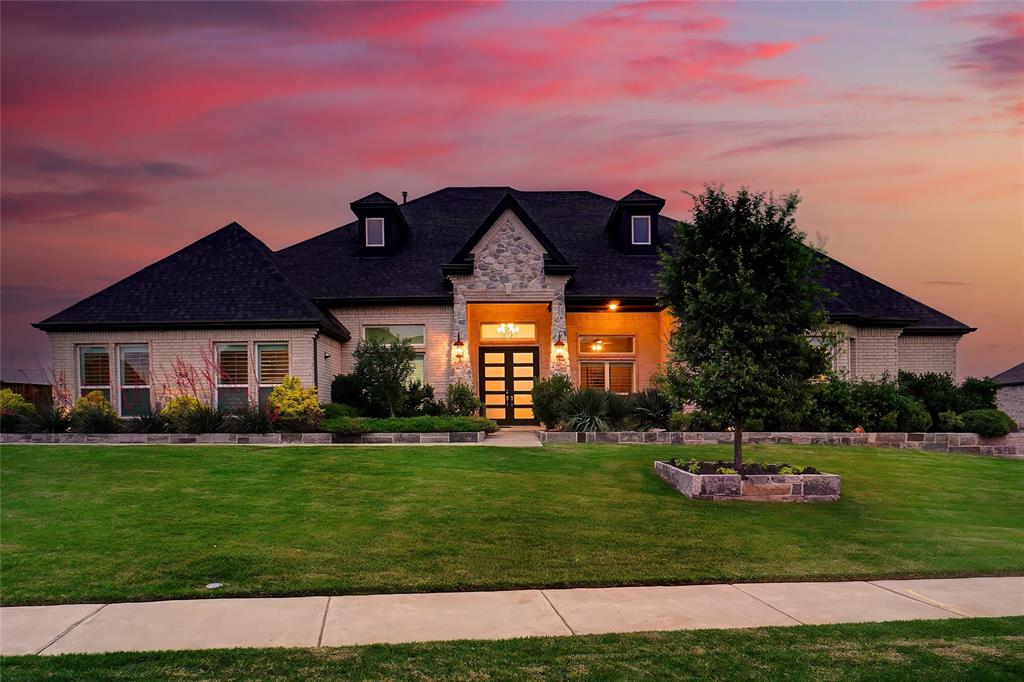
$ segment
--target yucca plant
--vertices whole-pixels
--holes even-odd
[[[632,430],[632,420],[630,419],[631,405],[629,399],[625,396],[621,394],[612,392],[606,392],[608,400],[608,409],[607,418],[609,429],[624,430]]]
[[[276,432],[279,428],[277,413],[267,406],[263,407],[248,401],[244,406],[237,409],[225,418],[224,429],[231,432],[242,433],[267,433]]]
[[[583,388],[574,391],[566,397],[563,403],[563,422],[567,431],[587,432],[604,431],[609,430],[609,400],[607,392],[591,388]]]
[[[636,423],[639,430],[648,430],[656,428],[663,429],[668,427],[672,412],[672,406],[668,399],[657,389],[651,388],[630,395],[629,402],[629,414]]]

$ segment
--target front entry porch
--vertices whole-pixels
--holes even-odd
[[[502,425],[537,425],[533,409],[532,389],[540,374],[539,349],[536,345],[531,347],[485,346],[479,349],[479,365],[480,369],[479,395],[484,404],[484,415]]]

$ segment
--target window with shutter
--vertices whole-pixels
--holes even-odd
[[[93,391],[100,391],[109,402],[111,397],[110,366],[109,350],[104,346],[79,346],[78,350],[79,364],[79,394],[83,396]]]
[[[146,344],[119,345],[119,376],[120,380],[119,403],[119,411],[122,416],[140,416],[147,413],[150,408],[150,359],[149,348]]]
[[[245,406],[248,402],[248,347],[246,343],[226,343],[217,345],[218,376],[217,399],[217,406],[228,411],[233,411]]]

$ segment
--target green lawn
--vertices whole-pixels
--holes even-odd
[[[516,680],[573,679],[628,680],[697,679],[752,680],[973,680],[1019,680],[1024,678],[1024,618],[1004,618],[753,629],[525,639],[495,642],[473,641],[319,649],[254,649],[2,658],[5,682],[32,680],[301,680],[383,679],[392,680]]]
[[[1024,574],[1024,462],[975,457],[860,448],[764,446],[749,449],[748,456],[813,466],[844,476],[841,502],[821,504],[771,504],[695,501],[680,496],[652,473],[652,459],[674,456],[729,457],[729,447],[568,446],[527,449],[471,447],[311,448],[7,445],[0,452],[0,591],[3,605],[242,595],[287,595],[737,581]],[[225,584],[216,594],[203,589],[211,581]]]

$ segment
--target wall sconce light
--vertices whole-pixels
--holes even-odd
[[[613,312],[617,310],[618,309],[620,304],[619,301],[614,300],[609,302],[608,306],[608,310]]]
[[[461,339],[461,334],[460,332],[455,343],[453,343],[453,358],[458,363],[464,362],[466,356],[464,343]]]
[[[556,360],[560,362],[566,360],[566,345],[564,341],[560,338],[553,344],[554,352],[554,356]]]
[[[325,360],[330,359],[331,357],[331,353],[329,352],[324,352],[323,356]]]

